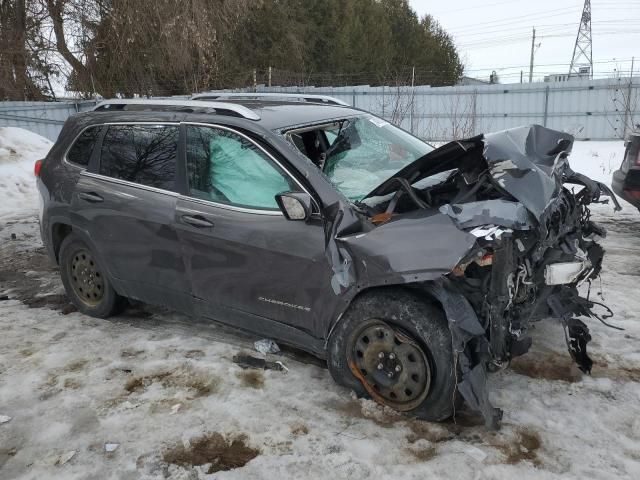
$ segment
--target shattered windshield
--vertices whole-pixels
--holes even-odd
[[[333,185],[352,201],[359,201],[376,187],[412,162],[433,150],[431,146],[386,121],[371,115],[365,115],[340,121],[311,131],[300,132],[291,135],[293,143],[319,167],[326,174]]]

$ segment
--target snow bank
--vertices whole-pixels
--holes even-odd
[[[0,218],[36,209],[38,204],[37,192],[33,170],[35,161],[45,157],[52,145],[51,141],[32,132],[17,127],[1,127],[0,132]]]

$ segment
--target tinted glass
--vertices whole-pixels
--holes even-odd
[[[158,126],[120,125],[118,126],[109,126],[102,144],[100,167],[100,173],[112,177],[166,190],[174,190],[178,136],[178,126]]]
[[[96,142],[103,126],[97,126],[95,127],[91,127],[85,130],[77,139],[67,154],[67,158],[69,161],[82,166],[87,166],[89,162]]]
[[[190,194],[195,197],[222,203],[255,209],[278,209],[274,196],[282,192],[299,190],[297,186],[280,167],[276,164],[253,143],[241,136],[229,131],[207,127],[188,126],[187,131],[187,166]]]

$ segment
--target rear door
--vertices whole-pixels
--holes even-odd
[[[127,296],[152,303],[169,305],[188,310],[190,305],[190,286],[186,277],[178,238],[174,225],[174,219],[177,196],[175,185],[176,181],[179,129],[179,124],[115,124],[107,126],[99,146],[99,153],[87,172],[82,173],[72,200],[72,221],[74,229],[84,232],[102,260],[118,289]]]
[[[263,319],[264,327],[257,321],[244,326],[266,332],[268,320],[309,332],[317,331],[326,292],[330,287],[330,272],[324,254],[324,232],[319,218],[304,222],[286,220],[276,205],[275,195],[284,191],[301,191],[302,187],[273,156],[244,134],[225,127],[184,124],[185,134],[188,193],[177,201],[176,219],[194,295],[199,299],[203,314],[222,321],[232,318],[232,323]]]

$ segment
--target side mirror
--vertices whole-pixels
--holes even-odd
[[[275,198],[280,209],[286,218],[290,220],[306,221],[311,215],[312,211],[312,198],[307,192],[285,192],[276,195]]]

